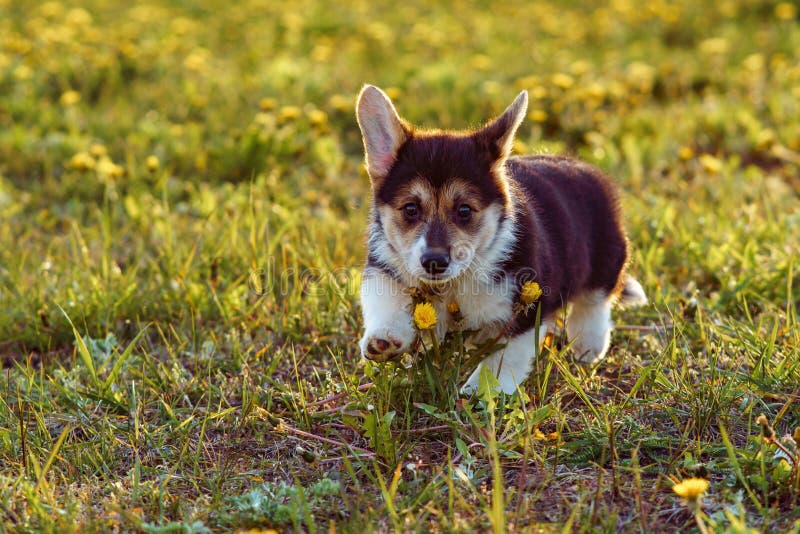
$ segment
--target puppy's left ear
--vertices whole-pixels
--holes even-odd
[[[503,114],[475,133],[476,140],[480,147],[487,152],[493,161],[502,160],[508,157],[511,151],[515,134],[526,114],[528,103],[528,92],[523,90],[509,107],[505,110]]]

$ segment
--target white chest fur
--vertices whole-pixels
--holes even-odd
[[[457,302],[464,320],[464,329],[469,330],[489,329],[503,327],[512,317],[513,292],[515,288],[507,278],[497,282],[486,277],[479,277],[465,277],[457,282],[452,289],[452,294],[448,296]]]

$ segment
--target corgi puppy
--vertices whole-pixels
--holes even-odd
[[[377,87],[366,85],[359,94],[356,113],[363,140],[373,199],[368,232],[368,253],[360,292],[365,331],[360,346],[363,357],[384,362],[408,352],[417,337],[412,318],[412,289],[422,287],[433,289],[438,296],[433,303],[439,319],[433,331],[440,339],[455,325],[446,309],[454,303],[460,311],[460,329],[481,331],[485,340],[500,336],[502,348],[485,358],[461,388],[466,395],[476,390],[481,367],[486,366],[497,377],[501,391],[512,394],[528,375],[538,348],[534,345],[553,327],[556,314],[567,304],[571,309],[565,326],[577,360],[591,364],[604,357],[610,343],[611,307],[618,303],[632,305],[647,302],[641,284],[624,274],[629,250],[621,221],[617,191],[608,177],[592,165],[562,156],[510,156],[514,136],[527,111],[527,92],[521,92],[503,114],[478,130],[462,132],[417,129],[399,117],[389,97]],[[521,287],[532,280],[543,290],[535,312],[518,313]],[[537,311],[541,318],[536,332]]]

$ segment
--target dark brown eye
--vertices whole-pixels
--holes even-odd
[[[417,219],[419,215],[419,211],[418,206],[414,203],[408,203],[403,206],[402,210],[405,217],[409,221]]]
[[[458,207],[457,212],[458,217],[460,221],[465,222],[469,221],[471,218],[473,210],[469,205],[463,204]]]

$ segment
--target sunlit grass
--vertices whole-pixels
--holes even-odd
[[[705,529],[799,531],[797,441],[800,328],[797,323],[800,177],[800,35],[797,6],[788,2],[661,2],[347,3],[262,1],[222,2],[0,2],[0,360],[0,524],[8,531],[226,531],[239,528],[465,531],[678,531],[694,528],[696,518],[672,491],[674,481],[699,478],[711,483],[699,511]],[[603,167],[621,186],[635,272],[653,305],[619,312],[610,357],[594,371],[574,365],[560,331],[550,340],[521,394],[462,400],[455,392],[476,362],[458,334],[433,347],[424,331],[419,353],[385,365],[360,362],[358,290],[369,194],[353,107],[356,92],[366,82],[382,85],[410,120],[429,127],[471,128],[502,109],[519,90],[528,89],[531,107],[514,148],[519,152],[569,152]]]

